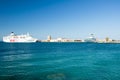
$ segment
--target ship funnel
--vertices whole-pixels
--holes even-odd
[[[12,33],[9,35],[14,36],[15,35],[14,32],[10,32]]]

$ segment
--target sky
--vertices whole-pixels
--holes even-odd
[[[62,37],[64,38],[79,39],[83,39],[90,36],[91,33],[95,35],[96,37],[101,39],[107,37],[114,39],[120,39],[120,0],[0,0],[0,40],[2,40],[2,37],[7,35],[13,32],[17,34],[24,34],[28,32],[34,37],[40,39],[40,40],[47,39],[47,36],[50,35],[54,38]]]

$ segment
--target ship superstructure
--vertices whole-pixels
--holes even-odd
[[[92,33],[91,36],[85,39],[84,42],[96,42],[96,39]]]

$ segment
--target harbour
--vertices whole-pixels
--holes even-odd
[[[51,35],[48,36],[46,40],[42,40],[35,38],[33,38],[29,33],[22,35],[24,34],[20,35],[17,35],[13,32],[11,32],[11,34],[7,36],[3,36],[3,42],[12,43],[25,43],[40,42],[85,42],[100,43],[120,43],[120,40],[111,39],[108,37],[107,37],[104,39],[100,39],[95,37],[94,34],[91,34],[90,37],[83,39],[77,39],[63,38],[60,37],[56,39],[53,39]]]
[[[44,43],[16,43],[6,43],[0,42],[0,80],[46,80],[107,80],[118,80],[120,79],[119,74],[120,76],[120,53],[120,44],[110,44],[102,43],[104,44],[88,43],[49,43],[51,42]]]

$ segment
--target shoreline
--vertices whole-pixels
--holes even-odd
[[[83,43],[96,44],[120,44],[120,42],[6,42],[0,41],[0,43],[6,43],[10,44],[13,43],[11,44],[17,43],[15,44],[20,44],[29,43],[27,44],[32,43]]]

